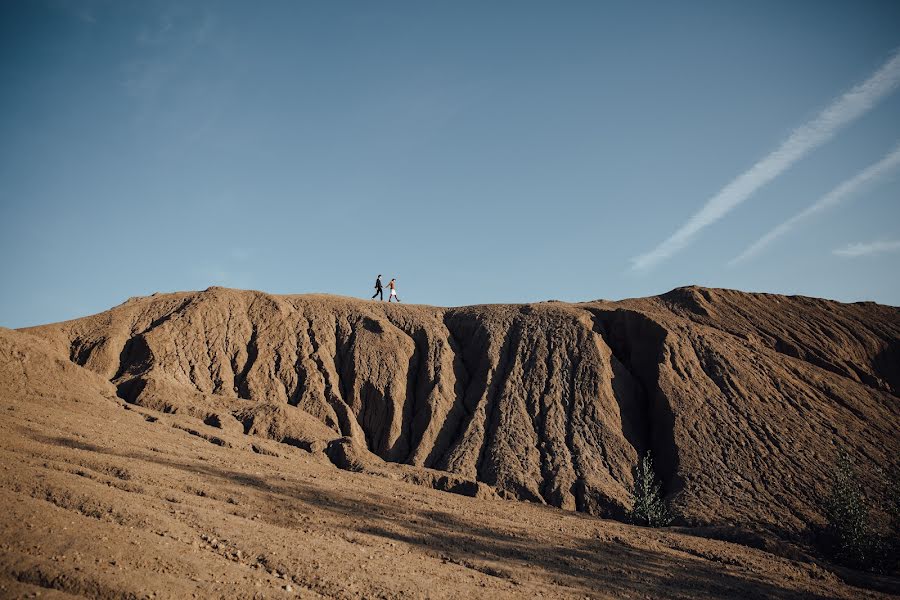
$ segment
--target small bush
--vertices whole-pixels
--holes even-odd
[[[864,566],[872,559],[870,554],[872,533],[869,528],[869,511],[867,501],[857,480],[851,459],[846,452],[840,452],[832,480],[831,491],[825,503],[825,514],[827,521],[827,527],[834,557],[841,562],[853,566]]]
[[[629,514],[632,521],[637,524],[652,527],[662,527],[672,523],[673,515],[667,506],[661,494],[661,485],[654,472],[651,454],[649,450],[639,462],[635,472],[634,487],[632,491],[632,508]]]
[[[900,528],[900,469],[895,466],[890,472],[884,474],[884,483],[886,499],[886,511],[891,521],[891,529],[896,534]]]
[[[883,547],[887,557],[882,562],[882,570],[895,574],[900,568],[900,466],[895,464],[890,470],[881,470],[884,499],[883,509],[889,523]]]
[[[824,504],[824,511],[827,522],[827,538],[828,548],[835,559],[842,564],[858,569],[882,571],[892,569],[892,549],[896,544],[896,540],[892,540],[892,531],[896,533],[898,506],[898,485],[896,477],[885,478],[885,497],[886,505],[875,511],[875,515],[887,517],[886,521],[873,528],[870,511],[870,503],[864,493],[853,465],[853,459],[843,450],[839,455],[833,476],[830,493]]]

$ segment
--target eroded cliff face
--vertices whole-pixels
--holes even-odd
[[[821,520],[817,507],[838,444],[872,464],[887,464],[898,455],[900,310],[889,307],[686,287],[658,297],[618,302],[556,303],[445,308],[387,304],[325,296],[278,296],[213,287],[205,292],[169,294],[135,299],[99,315],[28,330],[114,384],[121,398],[153,409],[191,414],[212,425],[320,451],[345,437],[386,461],[442,470],[491,487],[501,495],[607,516],[622,516],[627,509],[633,469],[641,453],[652,450],[666,492],[675,500],[686,523],[707,525],[744,523],[797,531]]]

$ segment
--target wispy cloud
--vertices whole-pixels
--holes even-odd
[[[97,19],[93,12],[89,8],[85,8],[85,9],[78,12],[77,15],[80,20],[90,25],[93,25],[97,23]]]
[[[163,46],[175,43],[184,43],[192,47],[202,45],[207,42],[215,24],[213,15],[209,12],[205,12],[198,16],[175,5],[162,12],[154,23],[145,25],[139,30],[135,37],[135,41],[138,46],[145,47]]]
[[[775,240],[789,232],[800,222],[816,214],[841,202],[859,191],[867,185],[900,165],[900,144],[895,149],[880,160],[839,185],[819,200],[797,214],[775,227],[751,245],[740,254],[729,262],[730,267],[754,257]]]
[[[183,80],[186,73],[185,65],[194,54],[208,51],[213,39],[215,20],[211,13],[192,10],[175,5],[168,7],[138,31],[133,39],[134,45],[130,56],[121,66],[123,77],[121,81],[124,90],[134,102],[136,123],[145,123],[149,120],[163,117],[170,120],[176,115],[182,100],[190,93],[198,91],[203,86],[202,77],[193,77],[190,87],[175,84]],[[191,119],[191,127],[182,130],[186,138],[197,135],[209,127],[217,114],[215,109],[208,109],[201,116]]]
[[[849,244],[845,247],[833,250],[833,254],[847,258],[853,258],[873,255],[891,252],[900,251],[900,240],[893,240],[889,241],[877,241],[865,243],[859,243]]]
[[[900,50],[865,81],[845,93],[822,111],[816,118],[793,131],[779,147],[728,184],[713,197],[678,230],[652,250],[632,259],[632,268],[640,270],[649,268],[670,257],[690,243],[699,232],[720,219],[750,197],[757,190],[775,178],[807,154],[828,141],[842,128],[866,113],[900,85]]]
[[[164,44],[169,40],[174,28],[174,22],[171,14],[165,13],[160,18],[158,23],[151,27],[147,26],[143,27],[138,33],[135,39],[136,43],[140,46],[156,46]]]
[[[170,8],[160,14],[154,22],[141,28],[135,36],[134,41],[138,57],[127,62],[122,66],[125,73],[123,84],[129,93],[137,98],[155,100],[159,93],[180,69],[182,63],[189,55],[208,42],[214,27],[214,19],[210,13],[194,14]]]
[[[123,69],[127,73],[122,85],[132,97],[149,102],[155,101],[163,87],[174,71],[174,66],[170,63],[156,59],[133,61],[126,64]]]

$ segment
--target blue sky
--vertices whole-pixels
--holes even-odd
[[[0,272],[0,326],[19,327],[100,312],[132,296],[221,285],[284,293],[326,292],[367,298],[375,275],[396,276],[403,301],[444,305],[631,297],[655,294],[688,284],[900,304],[900,169],[891,157],[900,142],[900,4],[896,2],[262,2],[59,2],[0,3]]]

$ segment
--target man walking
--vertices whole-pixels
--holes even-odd
[[[381,279],[382,275],[378,273],[375,284],[375,293],[372,297],[373,300],[376,296],[380,296],[380,301],[383,301],[383,292],[382,283]]]
[[[396,292],[395,281],[393,277],[389,283],[390,292],[389,297],[389,303],[393,298],[397,298],[396,299],[399,304],[400,299]]]

